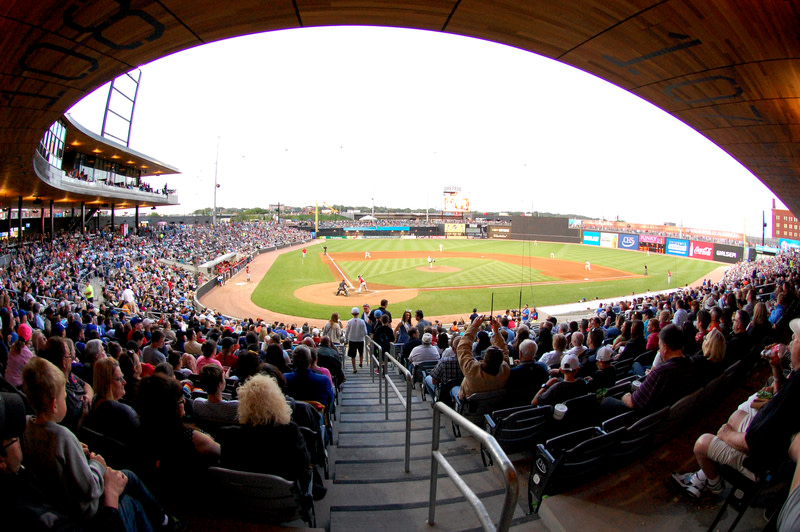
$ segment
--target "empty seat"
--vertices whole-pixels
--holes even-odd
[[[311,482],[308,486],[300,486],[298,482],[292,482],[274,475],[233,470],[219,467],[212,467],[208,469],[210,485],[215,486],[215,506],[224,510],[226,515],[235,515],[247,520],[277,524],[287,523],[300,519],[306,522],[312,528],[316,526]]]
[[[543,440],[553,419],[553,407],[548,405],[538,407],[524,406],[500,410],[484,415],[486,431],[492,435],[501,447],[507,454],[535,448],[535,444]],[[485,452],[482,445],[481,452],[485,465],[491,465],[491,456]]]
[[[627,426],[622,428],[617,443],[610,453],[610,460],[613,465],[624,465],[636,460],[647,450],[651,449],[656,430],[663,421],[669,414],[669,406],[642,418]],[[615,420],[623,416],[618,416],[603,424],[603,431],[610,432],[621,428],[607,422]],[[636,412],[631,412],[622,415],[626,415]]]
[[[535,458],[530,472],[528,494],[528,503],[532,513],[537,513],[544,495],[557,493],[571,487],[579,485],[594,478],[599,474],[610,468],[610,454],[624,428],[620,428],[608,434],[596,427],[590,427],[556,437],[543,444],[538,444]]]
[[[693,409],[702,390],[702,389],[691,393],[669,407],[669,413],[660,425],[657,427],[655,437],[656,444],[659,444],[673,437],[688,419],[688,415]]]

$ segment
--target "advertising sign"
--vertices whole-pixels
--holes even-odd
[[[719,262],[734,263],[744,259],[743,248],[720,244],[715,244],[714,260]]]
[[[583,244],[587,245],[600,246],[600,232],[583,232]]]
[[[678,239],[667,238],[666,241],[666,249],[665,247],[666,254],[679,256],[688,257],[690,248],[690,242],[686,240]]]
[[[708,260],[713,260],[714,256],[714,244],[707,242],[691,241],[690,243],[689,256],[693,258]]]
[[[665,237],[649,235],[638,235],[639,247],[639,251],[644,251],[665,254]]]
[[[611,233],[603,232],[600,236],[600,244],[599,242],[600,247],[613,248],[617,248],[617,244],[618,234],[616,233]]]
[[[510,234],[511,230],[508,226],[489,226],[489,238],[496,239],[505,239],[510,238]]]
[[[800,248],[800,241],[789,239],[780,238],[779,243],[779,248],[785,251],[789,249],[795,249]]]
[[[626,234],[620,234],[618,240],[618,247],[622,249],[638,250],[639,246],[639,240],[638,235]]]
[[[658,244],[665,244],[664,237],[660,236],[648,235],[639,235],[639,243]]]
[[[465,227],[466,227],[464,223],[444,223],[444,230],[447,235],[465,235]]]

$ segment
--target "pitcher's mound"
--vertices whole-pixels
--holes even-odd
[[[421,266],[416,268],[416,270],[420,271],[436,273],[447,273],[458,272],[462,269],[455,267],[447,266],[441,265],[443,266],[438,266],[434,264],[433,269],[428,266]]]

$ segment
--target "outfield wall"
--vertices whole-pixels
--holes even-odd
[[[489,226],[489,232],[490,238],[504,238],[518,240],[537,240],[568,243],[581,243],[580,229],[569,228],[569,218],[549,217],[513,216],[511,226]]]
[[[375,238],[379,239],[388,238],[399,238],[410,235],[422,237],[435,236],[444,236],[442,226],[375,226],[371,227],[356,226],[352,227],[336,227],[320,228],[317,234],[317,238]]]
[[[637,251],[728,263],[734,263],[747,259],[751,260],[764,255],[774,254],[773,249],[760,246],[753,248],[671,237],[660,235],[608,231],[586,230],[570,227],[568,218],[514,216],[511,226],[489,226],[489,238],[523,240],[538,240],[554,242],[577,243],[590,246]]]

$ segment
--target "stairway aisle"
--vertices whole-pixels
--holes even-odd
[[[373,384],[367,368],[356,374],[349,372],[342,392],[334,429],[334,445],[329,447],[331,480],[327,497],[318,504],[318,524],[324,526],[328,508],[330,517],[328,529],[332,532],[348,531],[475,530],[479,529],[479,522],[474,512],[440,467],[437,493],[436,524],[433,528],[427,524],[431,461],[432,411],[431,402],[421,402],[419,390],[415,390],[412,406],[411,458],[409,474],[404,471],[405,441],[405,410],[390,389],[389,420],[385,421],[385,407],[379,400],[378,377]],[[467,483],[480,497],[496,522],[501,509],[504,491],[502,478],[496,468],[485,469],[482,464],[477,443],[469,437],[454,439],[449,426],[441,431],[440,449]],[[521,530],[545,530],[537,516],[526,516],[518,503],[513,522]],[[392,371],[394,382],[400,390],[405,391],[404,381]],[[519,503],[524,501],[525,495],[521,490]]]

